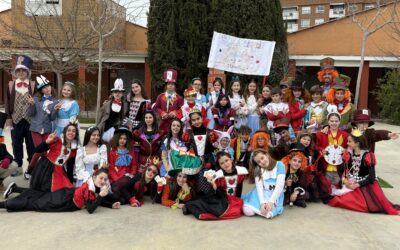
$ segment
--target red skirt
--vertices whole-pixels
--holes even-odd
[[[385,196],[382,190],[377,181],[374,181],[372,184],[366,185],[346,194],[342,196],[336,196],[329,201],[328,204],[333,207],[339,207],[343,208],[357,211],[361,212],[378,213],[383,213],[391,215],[400,215],[400,211],[398,207],[393,205]]]

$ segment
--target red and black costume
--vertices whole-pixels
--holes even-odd
[[[352,154],[349,162],[348,171],[348,178],[356,181],[360,187],[341,196],[334,196],[328,203],[330,206],[343,208],[362,212],[379,213],[383,213],[391,215],[400,215],[400,206],[394,206],[385,196],[376,179],[375,169],[376,161],[374,153],[367,151],[361,151],[360,155]]]
[[[233,125],[234,123],[234,118],[236,114],[235,110],[231,108],[224,107],[220,107],[220,108],[216,107],[212,108],[212,114],[215,122],[215,126],[214,129],[221,131],[227,131],[229,127]]]
[[[73,171],[75,162],[75,158],[77,150],[77,146],[75,141],[71,143],[71,148],[65,146],[60,138],[56,138],[49,146],[46,142],[41,143],[35,150],[36,153],[42,153],[48,151],[47,156],[41,157],[33,171],[30,183],[30,188],[44,192],[53,192],[62,188],[71,188],[73,180]]]
[[[63,188],[53,192],[44,192],[32,189],[16,188],[23,192],[15,198],[5,201],[5,207],[8,212],[29,211],[52,212],[71,212],[85,208],[90,214],[94,212],[99,205],[111,208],[113,203],[112,198],[108,196],[102,197],[99,195],[100,189],[94,185],[92,178],[90,178],[88,182],[84,183],[80,188]]]
[[[211,192],[197,200],[189,201],[184,205],[183,212],[185,214],[192,214],[197,218],[203,220],[233,219],[238,218],[242,215],[243,200],[241,198],[243,183],[248,173],[246,168],[237,166],[233,168],[232,173],[227,173],[221,169],[217,171],[215,183],[218,188],[213,192]]]
[[[159,132],[155,133],[151,131],[149,132],[143,132],[139,130],[135,130],[133,133],[133,139],[136,145],[139,148],[138,153],[138,172],[141,173],[146,166],[153,158],[157,158],[161,159],[161,145],[163,137],[163,132]]]
[[[175,117],[177,117],[177,113],[184,104],[184,102],[183,98],[179,95],[175,93],[171,93],[165,92],[166,93],[161,93],[157,98],[154,107],[154,111],[156,112],[162,117],[166,115],[171,113],[175,115]],[[164,131],[169,131],[173,118],[167,118],[161,120],[159,128]]]

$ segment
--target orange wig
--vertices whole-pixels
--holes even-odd
[[[335,96],[336,92],[336,89],[332,88],[327,92],[326,100],[329,104],[333,104],[336,98]],[[348,90],[345,90],[345,100],[350,100],[351,94],[350,90],[346,89]]]
[[[250,142],[250,144],[253,150],[257,149],[261,149],[268,150],[269,148],[270,141],[270,137],[268,133],[264,131],[257,131],[253,136]],[[264,138],[265,142],[264,148],[261,148],[258,146],[257,139],[260,137]]]
[[[290,153],[281,159],[281,162],[285,165],[286,171],[289,169],[290,165],[290,163],[289,163],[292,158],[296,156],[301,159],[301,165],[300,169],[301,171],[305,171],[307,169],[308,165],[308,160],[305,155],[302,152],[296,151]]]
[[[324,77],[323,77],[326,72],[327,72],[331,73],[332,77],[332,80],[336,78],[338,75],[338,71],[334,69],[323,69],[318,72],[318,79],[320,82],[324,82]]]

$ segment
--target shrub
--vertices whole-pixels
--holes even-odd
[[[383,79],[380,80],[379,88],[377,92],[377,96],[378,104],[381,110],[379,114],[381,118],[390,120],[392,123],[400,125],[400,69],[395,69],[388,72]]]

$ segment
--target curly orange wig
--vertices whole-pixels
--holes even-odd
[[[286,91],[283,97],[284,102],[288,102],[286,103],[291,104],[295,102],[295,97],[293,93],[293,89],[291,88],[289,88],[288,91]],[[305,99],[304,100],[304,103],[310,103],[311,101],[311,96],[308,90],[304,89],[300,90],[302,91],[301,98]]]
[[[269,149],[270,137],[268,133],[264,131],[259,131],[255,133],[251,139],[250,144],[253,150],[258,149],[262,149],[267,150]],[[262,148],[258,147],[257,140],[260,137],[264,138],[265,142],[264,148]]]
[[[290,153],[281,159],[281,162],[285,165],[286,171],[289,169],[289,163],[292,158],[296,156],[300,158],[302,163],[301,164],[300,170],[304,171],[307,169],[308,165],[308,160],[305,155],[301,152],[297,151]]]
[[[337,70],[333,69],[325,69],[318,71],[318,79],[320,82],[324,82],[323,75],[327,72],[331,73],[332,77],[332,80],[336,78],[339,75]]]
[[[327,92],[326,100],[329,104],[333,104],[336,98],[335,96],[336,92],[336,89],[332,88]],[[350,90],[346,89],[348,90],[345,90],[345,99],[348,100],[350,99],[351,95],[351,94]]]

